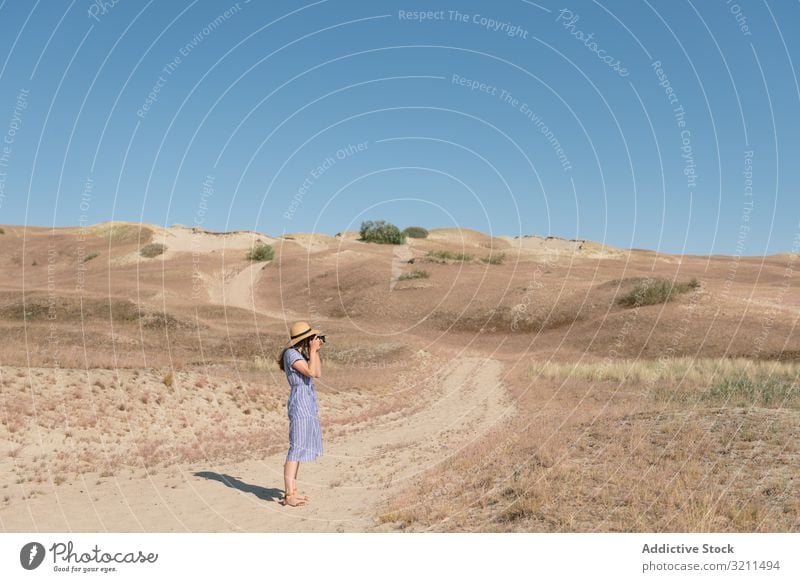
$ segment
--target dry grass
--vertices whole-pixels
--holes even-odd
[[[464,311],[456,312],[444,310],[439,310],[433,314],[431,318],[438,323],[439,328],[451,331],[521,333],[519,334],[535,333],[562,328],[567,328],[584,320],[585,316],[580,313],[578,308],[570,304],[559,304],[550,309],[540,309],[532,313],[521,314],[506,306],[494,306],[483,308],[477,307]]]
[[[556,362],[546,361],[530,363],[528,370],[528,377],[537,379],[542,378],[554,380],[574,379],[596,382],[610,382],[642,384],[652,384],[656,382],[678,383],[682,382],[696,386],[709,385],[722,380],[743,377],[759,380],[766,379],[776,379],[792,381],[800,379],[800,362],[788,362],[761,361],[744,358],[701,358],[680,357],[655,360],[634,359],[621,359],[590,362]]]
[[[430,274],[424,270],[415,270],[410,272],[401,274],[398,278],[399,281],[419,279],[425,278],[429,278]]]
[[[428,471],[384,506],[380,519],[410,531],[531,531],[554,532],[598,531],[627,532],[661,531],[726,532],[800,531],[800,484],[794,468],[800,464],[799,411],[786,405],[798,401],[777,391],[771,401],[750,386],[796,386],[798,364],[714,359],[678,359],[664,363],[638,361],[580,364],[533,363],[524,383],[514,386],[521,413],[456,456]],[[691,390],[709,396],[690,401],[652,396]],[[734,376],[746,387],[733,383],[719,395],[712,391]],[[641,391],[642,382],[653,382],[659,390]],[[739,396],[748,403],[739,407]]]
[[[235,386],[235,380],[216,377],[199,389],[195,386],[200,374],[187,371],[168,373],[166,377],[175,376],[170,390],[164,384],[164,374],[156,370],[133,373],[125,370],[51,370],[38,374],[30,389],[0,400],[0,436],[13,443],[8,456],[16,460],[17,478],[25,482],[35,482],[49,469],[59,483],[70,476],[90,472],[113,473],[125,467],[156,467],[192,459],[222,460],[261,455],[285,446],[284,439],[274,437],[282,419],[280,413],[285,397],[283,386],[264,386],[263,382],[240,390],[238,406],[220,399],[225,390]],[[37,442],[60,436],[51,450],[42,450]]]
[[[259,355],[255,355],[252,360],[251,365],[251,370],[257,371],[281,372],[276,359]]]
[[[431,262],[443,263],[462,262],[469,262],[474,259],[473,255],[461,252],[457,253],[446,250],[433,250],[428,252],[424,259]]]
[[[485,257],[481,257],[480,261],[487,264],[498,265],[502,265],[505,259],[505,253],[502,252],[497,254],[491,254]]]
[[[89,229],[92,234],[98,237],[104,238],[113,243],[124,243],[133,242],[146,243],[150,241],[153,235],[153,230],[145,226],[135,224],[115,223],[109,222],[95,225]]]

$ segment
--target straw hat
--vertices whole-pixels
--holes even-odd
[[[291,337],[287,347],[291,347],[306,338],[313,335],[323,333],[317,329],[312,329],[308,323],[304,321],[300,321],[292,324],[290,331],[290,335]]]

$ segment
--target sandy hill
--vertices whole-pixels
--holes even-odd
[[[641,250],[621,250],[590,241],[533,236],[494,236],[468,229],[434,228],[426,239],[410,239],[403,247],[360,242],[355,234],[289,233],[278,238],[251,231],[218,233],[176,225],[170,227],[115,221],[80,229],[7,226],[0,238],[0,259],[6,276],[0,284],[0,323],[9,337],[26,337],[35,345],[53,328],[64,336],[63,348],[68,354],[75,343],[95,346],[94,357],[110,358],[109,337],[131,346],[143,343],[159,359],[168,334],[171,352],[195,360],[198,329],[214,338],[226,334],[231,356],[248,346],[251,353],[280,342],[292,320],[309,319],[327,327],[341,341],[377,341],[408,336],[443,344],[462,336],[487,347],[502,341],[505,349],[556,351],[603,355],[611,343],[619,343],[618,355],[654,357],[667,347],[680,354],[743,354],[750,353],[767,317],[771,325],[758,344],[758,355],[777,358],[800,350],[791,326],[800,306],[800,295],[785,287],[785,256],[751,258],[675,256]],[[670,302],[633,309],[618,305],[619,298],[649,276],[682,283],[697,278],[700,287]],[[245,255],[257,243],[273,245],[273,260],[253,263]],[[143,247],[162,244],[166,250],[150,258],[141,255]],[[252,344],[252,334],[259,333],[259,348]]]

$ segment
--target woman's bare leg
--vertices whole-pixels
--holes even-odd
[[[291,461],[287,460],[283,465],[284,503],[288,505],[302,505],[306,503],[305,499],[297,497],[297,492],[295,489],[295,477],[297,474],[297,467],[300,463],[297,461]]]
[[[295,492],[295,478],[299,461],[292,461],[286,460],[284,467],[285,496],[292,496]]]
[[[296,490],[297,475],[299,471],[299,467],[300,463],[298,461],[295,469],[294,472],[294,477],[293,481],[295,489],[294,490],[294,494],[298,497],[307,501],[310,499],[307,495],[301,494]]]
[[[299,466],[299,461],[292,461],[286,460],[284,467],[285,495],[284,499],[290,498],[294,498],[290,504],[293,505],[304,504],[309,500],[302,496],[298,496],[296,489],[296,477]]]

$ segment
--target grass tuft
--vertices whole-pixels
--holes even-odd
[[[618,298],[617,303],[625,307],[637,307],[651,305],[662,304],[671,301],[679,294],[683,294],[700,287],[699,281],[695,278],[688,282],[684,283],[676,283],[670,280],[655,278],[649,278],[636,284],[636,286],[628,293]]]
[[[149,243],[141,248],[140,251],[141,256],[148,258],[153,258],[160,255],[164,253],[167,249],[166,245],[159,243]]]
[[[480,260],[486,264],[499,265],[504,263],[505,257],[505,253],[501,252],[501,253],[490,255],[486,257],[482,257]]]
[[[709,390],[703,393],[703,400],[730,406],[744,405],[749,406],[760,406],[797,407],[800,403],[800,385],[796,382],[775,378],[752,378],[748,376],[742,376],[738,378],[727,378],[717,383]]]
[[[435,250],[433,251],[429,251],[426,257],[436,262],[456,261],[463,262],[467,262],[472,261],[474,257],[472,255],[465,253],[455,253],[444,250]]]
[[[418,279],[427,278],[430,276],[428,272],[423,270],[415,270],[408,273],[401,274],[398,280],[400,281]]]

